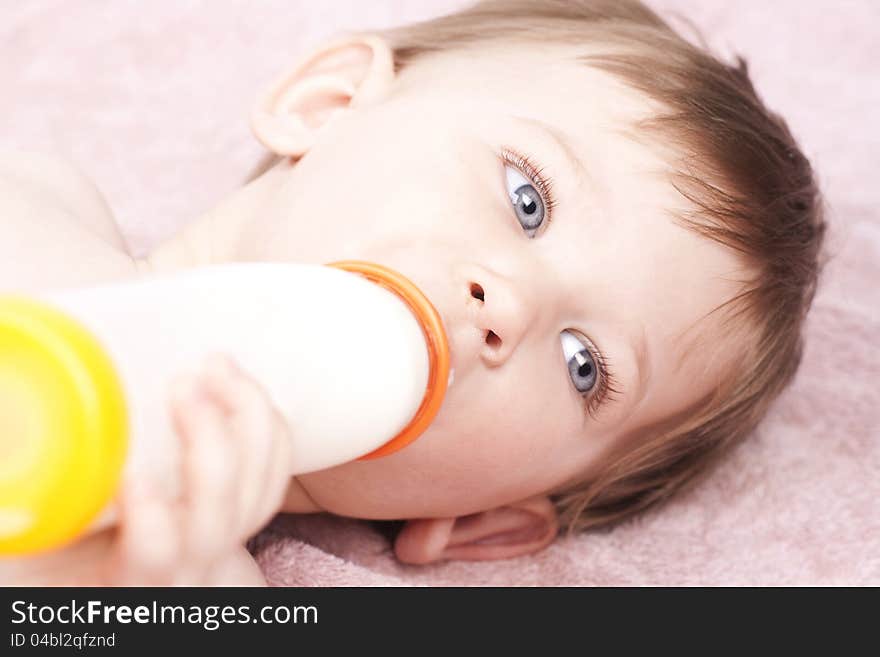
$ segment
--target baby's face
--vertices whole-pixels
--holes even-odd
[[[390,457],[348,464],[298,478],[315,502],[332,513],[376,519],[458,516],[550,492],[600,464],[603,453],[638,428],[684,411],[720,378],[730,351],[712,340],[717,320],[700,318],[736,293],[742,265],[728,250],[673,223],[668,211],[687,207],[662,174],[668,167],[651,149],[616,132],[650,111],[647,102],[611,77],[575,61],[573,50],[501,45],[477,55],[445,55],[403,71],[391,96],[382,102],[357,108],[330,125],[299,163],[286,170],[287,182],[246,236],[245,256],[256,259],[322,263],[343,259],[367,259],[396,269],[416,283],[439,309],[448,332],[455,378],[436,420],[417,442]],[[356,356],[343,370],[357,373]],[[365,387],[371,385],[371,373],[361,371]]]

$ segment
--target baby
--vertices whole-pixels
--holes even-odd
[[[3,233],[20,235],[13,260],[0,244],[0,280],[18,281],[18,289],[84,284],[229,261],[274,261],[322,264],[341,259],[367,259],[399,270],[423,290],[442,314],[448,333],[456,379],[436,419],[416,443],[389,457],[337,466],[290,480],[271,468],[296,426],[285,427],[257,382],[220,357],[180,381],[171,406],[186,453],[184,496],[169,500],[146,482],[126,483],[121,527],[25,565],[56,583],[62,569],[80,583],[259,583],[262,577],[241,545],[276,512],[324,512],[373,520],[405,520],[393,540],[396,557],[406,563],[509,558],[542,550],[560,533],[615,523],[668,498],[749,434],[796,371],[802,351],[801,327],[816,288],[825,223],[811,168],[784,123],[756,97],[743,60],[729,67],[683,39],[637,0],[491,0],[448,16],[378,34],[353,34],[312,50],[265,92],[251,115],[251,129],[272,156],[249,183],[144,259],[130,258],[108,211],[92,188],[57,162],[19,158],[3,163],[4,193],[19,217]],[[79,256],[55,265],[59,249]]]

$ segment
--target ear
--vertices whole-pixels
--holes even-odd
[[[279,155],[300,157],[311,147],[317,134],[332,121],[358,105],[368,104],[382,98],[388,92],[394,77],[393,53],[385,41],[379,37],[368,35],[355,35],[337,40],[317,48],[302,58],[261,95],[251,115],[251,128],[255,136],[266,148]]]
[[[469,561],[506,559],[539,551],[551,543],[558,533],[558,517],[554,506],[547,496],[541,495],[517,503],[470,515],[453,518],[436,518],[408,520],[395,540],[394,551],[399,561],[412,564],[425,564],[445,560],[465,560]]]

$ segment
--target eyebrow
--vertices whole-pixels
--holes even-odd
[[[588,183],[597,197],[602,197],[601,189],[569,142],[564,133],[554,126],[538,119],[519,115],[511,115],[515,120],[527,124],[541,132],[548,140],[552,141],[565,158],[570,169],[574,171],[576,180],[582,180]],[[640,401],[646,391],[646,384],[651,379],[652,361],[644,325],[639,324],[641,331],[626,341],[627,346],[633,355],[637,370],[633,383],[637,381],[635,390],[630,389],[630,403],[635,404]]]
[[[641,324],[641,331],[636,340],[629,343],[634,352],[637,371],[638,388],[637,391],[638,398],[632,402],[635,403],[643,397],[646,390],[646,384],[650,380],[652,372],[652,363],[651,354],[649,350],[647,336],[644,324]]]
[[[594,191],[599,191],[595,181],[588,172],[587,168],[576,152],[563,132],[554,126],[535,118],[517,115],[511,115],[514,119],[535,128],[549,140],[553,142],[557,148],[564,156],[570,169],[574,172],[577,179],[586,181],[593,187]]]
[[[622,349],[629,351],[636,368],[633,377],[622,378],[620,370],[612,366],[612,373],[620,386],[617,390],[621,396],[616,396],[611,392],[610,405],[617,407],[620,401],[626,399],[626,405],[632,409],[644,398],[652,373],[652,360],[644,324],[638,323],[639,331],[624,339]],[[610,359],[613,363],[618,361],[612,356]]]

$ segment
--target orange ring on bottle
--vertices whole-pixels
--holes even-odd
[[[328,266],[359,274],[397,294],[413,312],[423,331],[428,349],[429,361],[429,371],[427,389],[418,409],[407,426],[393,438],[378,448],[359,458],[358,460],[369,460],[391,454],[410,444],[423,433],[435,418],[444,399],[448,384],[450,369],[450,355],[448,341],[439,313],[420,289],[408,279],[395,270],[368,261],[346,260],[326,264]]]

